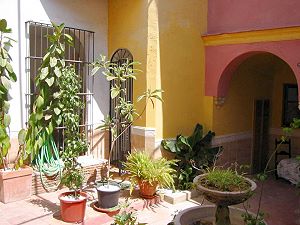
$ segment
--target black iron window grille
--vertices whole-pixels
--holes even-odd
[[[85,107],[80,113],[81,119],[80,125],[81,132],[84,132],[87,138],[89,146],[93,146],[93,92],[94,80],[93,76],[89,76],[90,72],[88,65],[94,61],[94,32],[82,29],[69,27],[65,27],[63,31],[73,37],[73,46],[66,45],[65,54],[65,59],[66,65],[74,65],[76,73],[80,76],[82,84],[82,90],[78,94],[83,100]],[[47,49],[50,44],[48,40],[47,35],[53,34],[53,28],[51,24],[29,21],[26,24],[26,48],[27,48],[25,61],[26,77],[25,110],[26,108],[26,121],[28,121],[28,117],[32,111],[32,107],[36,90],[35,81],[35,77],[42,62],[42,59],[45,54]],[[57,145],[60,149],[64,148],[63,144],[64,132],[64,125],[55,128],[55,140]],[[91,154],[90,150],[89,148],[87,155]]]
[[[130,151],[131,153],[131,129],[127,129],[120,137],[116,142],[113,150],[112,151],[112,162],[121,168],[120,160],[121,161],[125,161],[126,157],[126,156]],[[114,53],[111,58],[111,62],[120,65],[124,63],[128,60],[131,62],[133,61],[133,57],[129,50],[125,49],[117,49]],[[125,99],[132,102],[133,100],[133,81],[131,78],[129,81],[122,83],[123,87],[121,87],[126,89],[126,94]],[[117,101],[116,99],[112,99],[110,102],[110,116],[113,117],[119,117],[119,115],[115,115],[115,111],[114,108],[116,107]],[[122,132],[124,128],[120,126],[116,129],[118,134]],[[114,86],[114,81],[113,79],[110,83],[110,87]],[[110,141],[111,139],[111,134],[110,136]],[[122,120],[122,118],[119,119]]]

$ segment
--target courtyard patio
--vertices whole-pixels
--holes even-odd
[[[29,199],[6,204],[0,203],[0,224],[3,225],[56,225],[69,224],[62,221],[60,217],[58,194],[64,190],[60,190],[56,192],[34,195]],[[269,225],[296,225],[300,224],[300,204],[299,191],[292,185],[282,179],[276,180],[270,177],[264,185],[264,192],[262,198],[261,205],[262,211],[266,214],[265,219]],[[132,202],[131,206],[138,211],[136,211],[138,222],[142,223],[146,223],[150,225],[165,225],[172,221],[174,215],[181,210],[202,204],[203,197],[199,196],[190,200],[181,202],[176,204],[171,204],[165,201],[156,199],[156,201],[144,200],[138,197],[137,192],[134,192],[130,200]],[[86,208],[86,217],[82,224],[87,225],[97,225],[95,224],[109,225],[113,223],[113,217],[106,214],[96,211],[91,207],[91,203],[96,201],[96,192],[93,188],[89,188],[89,199]],[[259,188],[249,202],[251,206],[250,210],[254,212],[258,206],[258,200],[261,183],[258,183]],[[121,202],[129,194],[126,190],[122,192]],[[209,204],[208,202],[204,201],[204,204]],[[240,204],[238,207],[242,207]]]

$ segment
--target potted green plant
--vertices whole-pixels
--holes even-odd
[[[59,94],[60,102],[64,107],[62,108],[63,123],[65,127],[64,134],[65,140],[64,138],[65,147],[62,156],[64,164],[64,168],[61,183],[69,188],[71,190],[59,195],[61,214],[63,221],[68,222],[81,222],[84,220],[87,196],[84,192],[80,191],[84,179],[80,165],[77,161],[77,158],[81,155],[85,153],[88,147],[84,136],[80,133],[79,124],[80,117],[79,112],[83,107],[83,103],[78,94],[80,90],[80,77],[77,75],[73,66],[70,66],[63,69],[59,79],[60,95]]]
[[[25,130],[21,130],[18,135],[19,143],[19,150],[14,163],[10,165],[9,156],[9,150],[11,146],[10,142],[10,138],[7,130],[10,124],[11,119],[9,114],[8,114],[10,106],[8,100],[9,89],[11,88],[11,81],[15,82],[17,79],[16,75],[13,70],[11,63],[11,57],[9,54],[9,48],[12,47],[11,41],[15,41],[7,35],[11,33],[11,29],[7,27],[7,23],[5,19],[1,19],[0,22],[0,89],[0,188],[0,201],[6,203],[23,199],[29,197],[31,194],[31,184],[32,168],[24,165],[23,162],[26,154],[24,150],[24,138]]]
[[[115,81],[110,90],[110,98],[117,100],[114,110],[116,116],[111,118],[108,114],[102,122],[104,123],[98,128],[110,131],[111,135],[111,143],[109,151],[107,174],[108,181],[106,185],[100,186],[97,187],[98,199],[98,206],[101,208],[111,208],[117,206],[120,193],[120,189],[118,186],[110,184],[109,180],[110,176],[110,172],[111,154],[116,142],[126,130],[130,128],[133,123],[140,118],[145,111],[148,104],[150,101],[154,105],[154,99],[162,100],[159,95],[162,91],[157,89],[153,91],[148,89],[144,94],[138,97],[137,102],[145,98],[145,106],[140,114],[137,113],[134,104],[131,102],[126,100],[126,88],[123,84],[130,79],[136,79],[137,72],[139,72],[139,70],[133,67],[140,63],[133,61],[132,63],[128,60],[120,64],[116,64],[106,60],[106,57],[101,55],[93,64],[92,76],[96,74],[98,70],[102,69],[102,74],[106,77],[107,81]],[[123,128],[122,132],[118,131],[119,126]]]
[[[124,168],[128,171],[131,183],[131,191],[136,184],[139,184],[140,196],[144,198],[153,198],[156,192],[157,186],[163,187],[174,188],[174,183],[173,174],[177,171],[171,167],[176,165],[176,160],[168,160],[164,158],[153,159],[148,155],[144,152],[133,152],[127,156],[127,160],[124,164]]]
[[[182,190],[187,190],[192,188],[193,184],[193,180],[197,174],[198,175],[199,171],[193,167],[191,161],[194,163],[197,168],[205,169],[211,167],[214,161],[222,150],[221,147],[212,147],[211,142],[216,133],[209,131],[205,134],[203,130],[203,126],[197,123],[191,136],[177,135],[176,140],[163,140],[161,143],[162,149],[174,155],[173,159],[174,158],[178,160],[178,165],[173,169],[176,169],[177,173],[175,184],[176,188]]]

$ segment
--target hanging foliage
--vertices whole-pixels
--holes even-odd
[[[12,47],[12,42],[16,42],[7,35],[13,31],[7,27],[7,22],[5,19],[1,19],[0,22],[0,166],[3,165],[4,169],[8,169],[8,163],[6,159],[10,145],[10,138],[7,132],[9,126],[11,121],[11,117],[8,113],[9,111],[10,105],[8,101],[8,92],[11,87],[11,82],[15,82],[17,79],[16,75],[13,70],[11,63],[11,57],[9,53],[9,48]]]
[[[28,130],[26,138],[26,152],[31,155],[31,161],[34,160],[40,149],[53,133],[54,128],[60,125],[62,121],[62,117],[61,112],[64,106],[59,99],[60,95],[59,88],[59,79],[65,66],[64,56],[65,52],[65,43],[72,45],[72,36],[63,33],[64,27],[64,23],[58,26],[52,23],[54,30],[53,35],[49,35],[48,38],[51,44],[47,50],[47,52],[43,58],[41,66],[35,79],[37,93],[34,93],[35,99],[33,106],[33,111],[30,115],[28,123]]]

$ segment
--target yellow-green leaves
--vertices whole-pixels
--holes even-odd
[[[25,144],[26,130],[25,129],[21,129],[18,134],[18,139],[19,145],[24,145]]]
[[[40,94],[36,100],[36,106],[39,108],[43,107],[44,103],[44,99]]]
[[[51,68],[52,66],[52,68],[56,66],[57,64],[57,59],[54,57],[50,57],[50,64],[49,62],[50,66]]]
[[[53,77],[45,79],[45,81],[48,85],[50,88],[52,86],[55,80],[55,79],[56,78]]]
[[[40,78],[41,80],[45,79],[48,74],[49,74],[49,70],[48,67],[43,67],[45,68],[41,68],[40,74]]]

